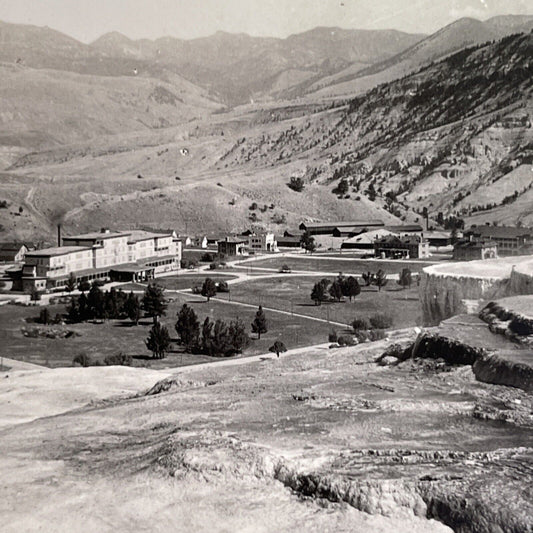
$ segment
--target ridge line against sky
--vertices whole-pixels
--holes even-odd
[[[463,16],[483,20],[503,14],[533,15],[533,0],[261,0],[30,0],[0,0],[0,21],[50,27],[86,43],[91,42],[108,32],[117,31],[133,39],[147,38],[152,39],[168,36],[185,39],[208,36],[220,31],[258,36],[283,38],[321,26],[349,29],[394,29],[410,33],[432,33]]]

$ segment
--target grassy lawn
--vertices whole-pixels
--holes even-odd
[[[254,261],[240,266],[261,267],[272,268],[278,270],[281,266],[286,264],[293,270],[317,271],[330,272],[342,272],[345,274],[356,274],[360,275],[363,272],[370,271],[374,272],[381,268],[388,274],[395,274],[401,272],[403,268],[408,268],[413,272],[419,272],[429,264],[415,261],[389,260],[366,260],[353,258],[346,260],[333,258],[321,259],[314,256],[302,257],[277,257]]]
[[[416,283],[409,289],[404,290],[392,279],[379,293],[375,287],[361,287],[361,293],[351,302],[347,301],[339,303],[324,303],[320,306],[315,306],[310,297],[313,285],[323,277],[293,276],[285,278],[281,277],[267,279],[253,280],[231,286],[231,300],[274,308],[324,319],[344,323],[351,323],[355,317],[367,317],[377,312],[384,312],[390,314],[394,317],[394,326],[399,328],[416,325],[420,321],[421,311]]]
[[[144,343],[151,325],[151,319],[143,319],[138,327],[131,326],[129,321],[110,320],[101,324],[85,323],[62,326],[49,326],[53,328],[71,330],[80,335],[64,339],[52,339],[43,337],[33,338],[24,337],[21,331],[23,327],[32,328],[38,324],[27,323],[26,319],[38,316],[40,308],[8,305],[0,308],[0,320],[2,327],[0,331],[1,352],[2,356],[51,367],[71,366],[73,357],[84,352],[95,359],[102,360],[108,355],[123,353],[132,355],[134,359],[134,366],[145,366],[157,369],[198,363],[219,359],[201,355],[182,354],[178,344],[174,344],[174,349],[164,360],[153,360]],[[244,355],[252,355],[266,352],[276,339],[281,339],[289,349],[319,343],[326,342],[329,330],[328,325],[303,318],[292,317],[274,313],[267,313],[269,331],[258,340],[253,340]],[[166,316],[162,318],[162,323],[166,325],[173,339],[177,336],[174,329],[177,312],[183,303],[189,303],[195,310],[202,322],[208,314],[212,319],[221,318],[227,321],[237,317],[242,318],[250,334],[250,325],[257,310],[214,301],[207,303],[201,298],[180,294],[172,297]],[[52,316],[65,311],[65,305],[54,305],[48,307]]]

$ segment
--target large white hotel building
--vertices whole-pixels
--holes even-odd
[[[61,238],[61,246],[37,250],[26,254],[21,278],[22,290],[28,291],[34,287],[40,290],[52,289],[64,287],[70,276],[74,275],[77,281],[107,280],[118,281],[142,281],[154,278],[162,274],[179,270],[182,252],[181,244],[172,233],[158,233],[136,230],[125,232],[112,232],[106,229],[97,232],[70,236]]]

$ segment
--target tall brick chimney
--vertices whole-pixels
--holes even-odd
[[[61,226],[59,223],[57,226],[57,244],[59,247],[62,246],[61,230]]]

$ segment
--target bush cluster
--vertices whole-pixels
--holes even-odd
[[[178,319],[175,325],[175,329],[179,336],[182,344],[186,350],[192,353],[201,353],[213,356],[231,356],[241,352],[245,348],[249,345],[250,339],[245,330],[244,323],[239,319],[232,320],[228,323],[220,319],[213,321],[207,316],[201,327],[197,316],[194,310],[185,303],[178,313]]]

